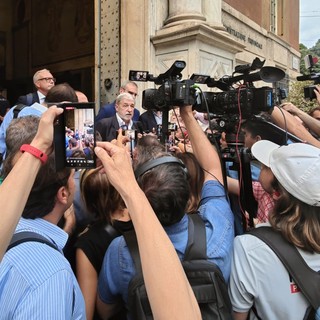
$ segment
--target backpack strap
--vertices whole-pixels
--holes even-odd
[[[41,235],[37,233],[29,231],[22,231],[24,232],[19,232],[14,234],[8,247],[6,251],[7,252],[14,247],[22,243],[27,242],[39,242],[47,245],[56,250],[60,252],[57,246],[48,240],[48,239]],[[73,288],[72,314],[73,312],[74,314],[75,300],[75,292]]]
[[[198,213],[188,215],[188,241],[184,257],[184,261],[193,260],[207,260],[206,247],[206,234],[205,225]]]
[[[15,119],[17,118],[20,111],[26,107],[27,107],[26,105],[22,104],[18,104],[14,107],[13,112],[13,118]]]
[[[188,241],[185,253],[184,259],[185,261],[192,260],[196,260],[203,259],[207,260],[206,249],[206,232],[204,222],[198,214],[188,215]],[[142,272],[141,262],[139,253],[138,244],[135,232],[135,229],[123,233],[125,240],[132,258],[134,262],[135,266],[137,272]]]
[[[136,270],[137,273],[142,273],[142,269],[140,257],[139,252],[138,244],[136,234],[134,229],[131,230],[123,233],[124,238],[128,247],[130,254],[134,262],[134,263]]]
[[[259,227],[249,231],[248,233],[257,237],[267,244],[275,253],[291,275],[297,285],[314,309],[317,309],[320,305],[320,274],[310,268],[300,254],[295,246],[291,244],[283,238],[280,232],[274,230],[270,227]]]
[[[55,245],[47,239],[41,235],[37,233],[29,231],[22,231],[24,232],[19,232],[14,234],[8,247],[6,251],[8,251],[14,247],[22,243],[26,242],[30,242],[30,241],[43,243],[53,248],[58,251],[59,251],[56,245]]]

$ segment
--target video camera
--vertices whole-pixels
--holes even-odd
[[[255,58],[252,64],[249,64],[236,66],[234,73],[238,73],[242,75],[231,77],[225,76],[216,81],[207,75],[197,74],[193,74],[188,80],[181,80],[182,76],[181,73],[187,64],[183,61],[176,60],[173,64],[166,72],[155,77],[147,71],[138,71],[130,70],[129,75],[129,79],[133,81],[151,81],[161,86],[157,89],[147,89],[143,91],[143,98],[142,102],[143,108],[147,110],[151,109],[164,111],[176,106],[193,105],[195,110],[202,112],[207,112],[207,105],[210,113],[221,115],[238,113],[240,105],[243,116],[248,116],[264,111],[268,111],[273,107],[275,99],[272,88],[267,87],[257,88],[253,87],[253,82],[260,80],[267,82],[275,82],[281,80],[285,75],[282,70],[274,67],[263,67],[264,61]],[[204,92],[203,96],[199,95],[197,84],[205,84],[209,87],[216,87],[224,92]],[[233,84],[243,80],[244,84],[235,89]],[[254,73],[249,73],[259,68],[261,71]]]
[[[181,72],[187,64],[183,61],[176,60],[166,72],[159,75],[160,76],[155,77],[147,71],[138,71],[130,70],[129,75],[129,80],[136,81],[151,81],[160,86],[158,89],[147,89],[143,91],[142,104],[143,108],[147,110],[153,109],[154,110],[164,111],[168,110],[174,106],[193,105],[195,102],[195,90],[192,86],[194,85],[194,81],[190,80],[181,80],[182,76]]]
[[[242,118],[247,118],[262,111],[270,111],[275,104],[276,96],[272,87],[265,87],[255,88],[252,82],[261,80],[265,82],[269,82],[273,83],[282,79],[286,75],[282,70],[275,67],[262,67],[265,61],[261,61],[259,58],[255,58],[252,64],[240,65],[235,67],[235,70],[232,77],[225,76],[218,80],[217,81],[210,78],[206,80],[207,87],[216,87],[224,92],[203,92],[204,99],[202,99],[200,104],[196,105],[195,110],[203,112],[207,112],[207,108],[212,113],[220,117],[228,119],[231,117],[241,115]],[[260,69],[260,71],[253,73],[250,72],[258,69]],[[239,74],[241,75],[234,76],[234,74]],[[237,83],[237,87],[233,86]]]
[[[308,69],[310,73],[306,75],[299,76],[297,77],[297,81],[313,81],[314,85],[305,86],[304,89],[304,99],[312,101],[310,100],[316,99],[316,95],[314,91],[316,88],[315,84],[320,84],[320,73],[315,73],[313,69],[314,69],[315,65],[318,61],[318,60],[315,56],[314,58],[310,55],[306,55],[304,58],[306,69]]]

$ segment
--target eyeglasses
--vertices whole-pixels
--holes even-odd
[[[38,79],[38,81],[45,80],[47,82],[53,81],[55,84],[56,80],[56,79],[52,77],[45,77],[47,78],[42,78]]]

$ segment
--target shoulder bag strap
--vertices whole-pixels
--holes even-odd
[[[300,254],[295,246],[291,244],[282,237],[281,233],[274,230],[270,227],[260,227],[250,230],[249,234],[256,236],[267,244],[275,253],[281,261],[293,278],[295,282],[313,307],[316,310],[320,305],[320,274],[310,268]]]
[[[18,104],[14,107],[13,112],[13,119],[16,119],[17,118],[20,111],[26,107],[27,107],[26,105],[22,104]]]
[[[123,233],[123,235],[134,263],[136,270],[136,272],[142,272],[141,262],[140,257],[137,239],[134,228],[133,230],[128,231]]]
[[[12,248],[22,243],[26,242],[30,242],[30,241],[43,243],[53,248],[58,251],[59,251],[57,247],[51,242],[47,239],[41,235],[37,233],[29,231],[22,231],[24,232],[19,232],[14,234],[8,247],[6,251],[8,251]]]
[[[188,241],[184,257],[184,261],[191,260],[203,260],[201,259],[207,260],[206,247],[206,234],[205,225],[198,213],[188,215]]]

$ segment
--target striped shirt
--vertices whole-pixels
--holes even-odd
[[[63,248],[67,242],[68,236],[64,231],[57,226],[43,219],[38,218],[34,220],[21,218],[16,230],[16,232],[25,231],[32,231],[40,234],[45,237],[56,245],[60,252],[43,243],[33,242],[25,242],[14,247],[6,253],[0,265],[0,319],[57,319],[61,320],[66,319],[85,319],[85,306],[83,297],[78,284],[69,263],[62,253]]]

